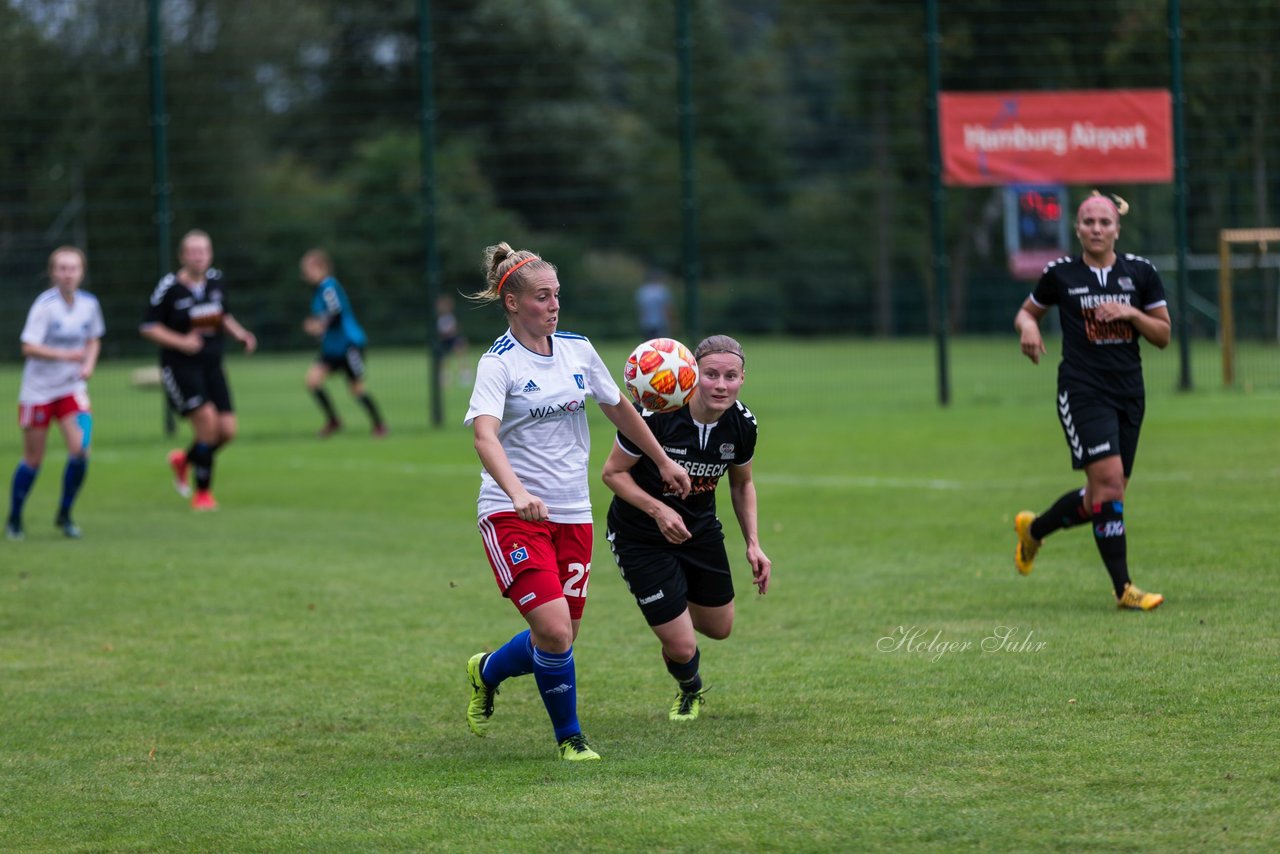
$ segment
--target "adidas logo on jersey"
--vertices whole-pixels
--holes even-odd
[[[526,394],[536,392],[541,390],[533,380],[529,380],[523,388],[522,392]]]

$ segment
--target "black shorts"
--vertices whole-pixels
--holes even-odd
[[[716,607],[728,604],[734,597],[733,583],[722,531],[718,530],[696,537],[680,545],[636,542],[617,535],[609,529],[608,537],[613,555],[623,578],[650,626],[657,626],[673,620],[686,610],[689,603],[706,607]]]
[[[230,392],[221,359],[190,363],[162,364],[161,380],[171,406],[180,414],[185,416],[206,403],[212,402],[219,413],[229,413],[234,411]]]
[[[1059,385],[1056,410],[1070,451],[1073,469],[1079,470],[1100,459],[1117,455],[1121,457],[1124,476],[1128,478],[1132,472],[1145,410],[1145,399],[1141,396],[1112,396],[1089,389],[1072,389]]]
[[[340,371],[345,373],[351,381],[362,379],[365,373],[364,348],[351,345],[342,355],[329,355],[322,353],[317,357],[316,361],[324,365],[332,372]]]

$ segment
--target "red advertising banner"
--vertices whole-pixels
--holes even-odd
[[[1173,180],[1171,100],[1168,90],[1077,90],[1053,92],[942,93],[939,97],[940,140],[946,185],[982,186],[1018,183],[1052,183],[1083,184],[1109,182],[1159,183]]]

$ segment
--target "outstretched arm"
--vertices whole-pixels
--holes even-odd
[[[602,480],[620,498],[653,518],[665,539],[674,544],[678,544],[688,540],[691,536],[679,512],[640,487],[630,472],[639,460],[622,450],[616,441],[602,471]]]
[[[1157,347],[1162,349],[1168,345],[1171,339],[1171,320],[1167,307],[1162,306],[1146,311],[1134,306],[1117,302],[1107,302],[1094,308],[1095,317],[1102,321],[1108,322],[1121,320],[1129,322],[1143,337]]]
[[[516,513],[524,521],[546,521],[549,517],[549,511],[543,500],[530,494],[512,467],[498,437],[499,419],[491,415],[479,415],[473,420],[474,447],[486,471],[511,499]]]
[[[1039,325],[1047,310],[1037,304],[1028,297],[1021,306],[1015,318],[1014,327],[1019,332],[1021,351],[1035,364],[1039,364],[1040,356],[1047,352],[1044,344]]]
[[[26,358],[35,358],[53,361],[81,361],[85,358],[87,350],[64,348],[24,342],[21,347],[22,356]]]
[[[257,344],[257,340],[255,336],[241,325],[232,315],[226,314],[223,318],[223,327],[237,340],[243,345],[246,353],[251,354],[256,351]]]
[[[101,338],[92,338],[87,341],[84,351],[84,357],[81,363],[80,378],[86,380],[90,379],[95,371],[101,348]]]
[[[757,587],[760,595],[766,594],[771,575],[771,561],[760,547],[758,533],[757,496],[752,475],[751,462],[738,466],[730,466],[728,472],[731,498],[735,513],[746,544],[746,556],[752,570],[753,582]]]
[[[625,398],[613,405],[600,404],[601,409],[613,424],[657,465],[666,489],[682,498],[687,497],[691,488],[691,482],[687,471],[667,455],[633,406]]]
[[[204,338],[198,332],[179,333],[159,323],[146,323],[139,327],[140,335],[162,347],[191,355],[199,353],[204,345]]]

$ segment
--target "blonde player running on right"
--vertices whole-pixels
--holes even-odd
[[[1124,200],[1095,192],[1078,207],[1075,230],[1082,247],[1082,255],[1063,257],[1049,264],[1031,295],[1024,302],[1015,319],[1022,351],[1035,365],[1046,351],[1038,324],[1051,305],[1058,305],[1063,335],[1062,359],[1058,371],[1057,408],[1074,469],[1085,471],[1086,487],[1066,492],[1040,516],[1026,509],[1015,516],[1015,566],[1023,575],[1030,573],[1044,538],[1058,530],[1090,522],[1098,551],[1111,578],[1119,608],[1150,611],[1165,601],[1163,595],[1143,591],[1131,583],[1127,563],[1127,543],[1123,512],[1124,494],[1133,466],[1146,404],[1138,338],[1164,349],[1171,337],[1170,318],[1162,282],[1153,265],[1144,258],[1114,252],[1120,229],[1119,218],[1129,210]]]

